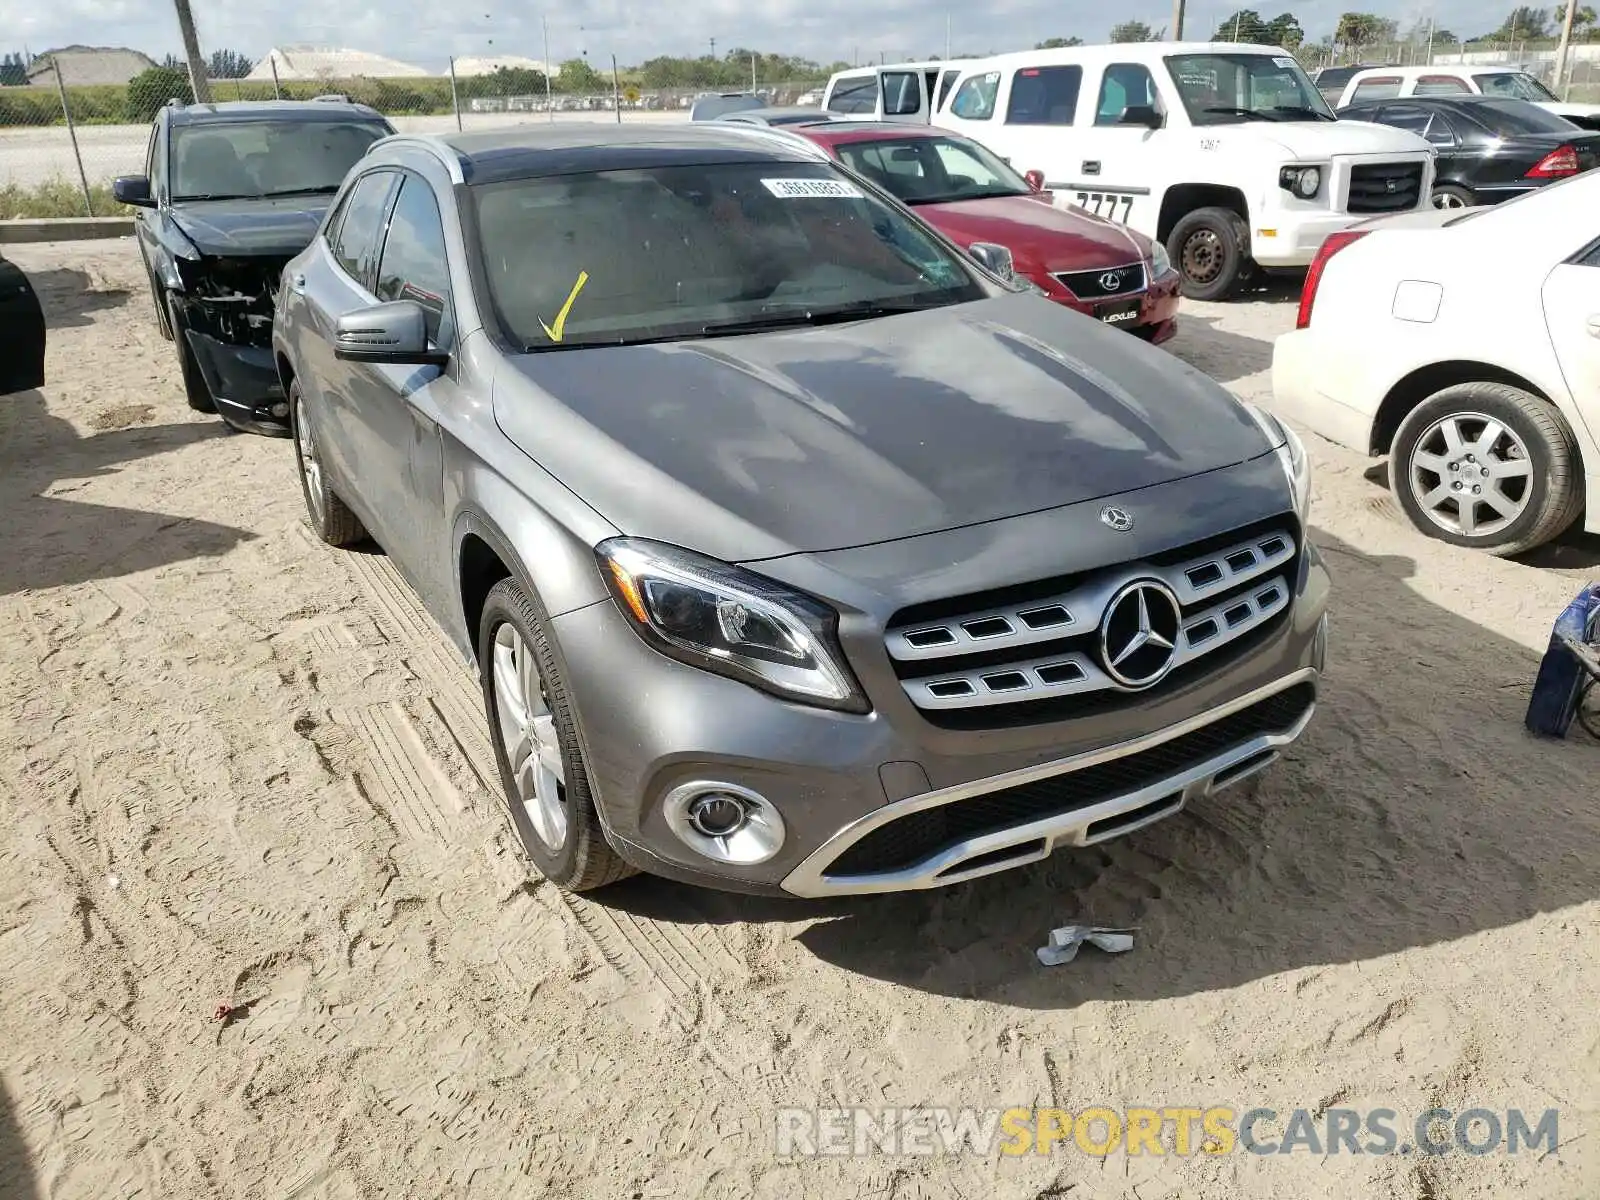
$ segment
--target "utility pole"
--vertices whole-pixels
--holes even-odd
[[[547,105],[547,116],[549,121],[554,122],[554,110],[552,94],[552,65],[550,59],[550,51],[547,19],[541,16],[541,27],[543,36],[545,85]]]
[[[945,60],[949,62],[951,55],[951,17],[947,11],[946,18]]]
[[[716,58],[715,46],[716,48],[716,40],[714,37],[709,39],[710,49],[710,57],[714,62]]]
[[[1574,22],[1577,5],[1576,0],[1567,0],[1561,32],[1556,53],[1553,82],[1555,91],[1565,100],[1569,89],[1566,79],[1571,33]]]
[[[174,0],[179,25],[186,56],[192,91],[196,104],[211,104],[211,96],[205,63],[201,56],[196,28],[189,0]]]
[[[752,94],[758,90],[757,69],[757,55],[752,51],[751,58],[751,88]]]
[[[1183,39],[1183,27],[1185,15],[1186,0],[1173,0],[1172,18],[1170,27],[1171,31],[1171,40],[1180,43]]]

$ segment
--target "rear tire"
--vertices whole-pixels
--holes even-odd
[[[1548,402],[1519,388],[1499,383],[1473,382],[1447,388],[1426,399],[1405,418],[1395,436],[1390,455],[1391,488],[1403,513],[1420,532],[1451,544],[1503,556],[1519,554],[1550,541],[1570,527],[1581,513],[1584,501],[1583,477],[1575,439],[1561,412]]]
[[[358,544],[366,539],[367,534],[362,523],[329,485],[310,425],[304,421],[301,390],[297,380],[291,380],[288,389],[290,432],[294,442],[297,468],[306,505],[308,523],[320,539],[328,545],[341,548]]]
[[[1229,299],[1254,272],[1255,265],[1251,257],[1248,223],[1230,208],[1206,207],[1191,212],[1177,222],[1168,238],[1167,245],[1169,257],[1182,278],[1182,295],[1202,302]]]
[[[478,660],[487,721],[513,827],[528,856],[544,877],[568,892],[590,892],[636,873],[610,846],[598,815],[576,733],[576,723],[542,607],[532,593],[510,577],[493,586],[486,599],[478,633]]]
[[[176,345],[188,407],[196,411],[213,414],[217,411],[215,401],[186,336],[186,326],[180,313],[175,295],[169,291],[165,298],[168,328]]]
[[[1458,209],[1476,206],[1477,200],[1470,190],[1457,185],[1447,184],[1435,186],[1432,190],[1432,203],[1435,208],[1444,209]]]

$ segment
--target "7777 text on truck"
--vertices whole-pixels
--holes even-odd
[[[908,108],[906,77],[925,90],[930,76],[916,65],[878,67],[884,114],[894,119],[922,119],[974,138],[1021,170],[1038,170],[1060,206],[1075,205],[1163,242],[1182,277],[1186,296],[1213,301],[1234,295],[1262,269],[1306,267],[1327,237],[1372,216],[1430,207],[1434,156],[1426,140],[1402,130],[1337,119],[1300,65],[1282,49],[1233,43],[1153,43],[1083,46],[1002,55],[963,63],[959,79],[931,76],[935,90],[909,118],[890,111]],[[831,82],[823,107],[835,103],[842,76]]]

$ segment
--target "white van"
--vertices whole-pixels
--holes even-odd
[[[975,60],[911,62],[854,69],[836,73],[828,81],[821,107],[832,113],[864,119],[928,122],[932,114],[947,98],[964,70]]]
[[[1363,102],[1420,96],[1479,94],[1525,100],[1582,128],[1600,131],[1600,104],[1562,101],[1536,77],[1517,67],[1461,65],[1432,65],[1426,66],[1369,68],[1352,76],[1339,98],[1337,107]]]
[[[979,140],[1019,171],[1039,170],[1059,206],[1076,205],[1164,242],[1190,297],[1224,299],[1261,267],[1301,267],[1309,264],[1327,236],[1370,216],[1430,207],[1435,152],[1421,137],[1395,128],[1337,120],[1300,65],[1282,50],[1257,45],[1222,43],[1147,43],[1084,46],[1001,55],[970,64],[932,122]]]

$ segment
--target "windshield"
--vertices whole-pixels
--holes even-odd
[[[473,188],[477,236],[492,305],[508,339],[530,352],[750,332],[787,325],[864,318],[979,299],[989,294],[973,269],[904,210],[870,195],[826,163],[765,162],[603,171],[481,185]]]
[[[268,121],[208,122],[176,128],[172,134],[172,200],[248,198],[336,191],[348,172],[371,144],[391,132],[387,125],[378,121],[276,120]]]
[[[1497,72],[1476,74],[1474,78],[1483,93],[1492,96],[1503,96],[1537,102],[1558,101],[1557,97],[1536,78],[1525,72]]]
[[[1165,61],[1193,124],[1201,126],[1260,121],[1336,120],[1325,100],[1295,59],[1286,56],[1236,52],[1169,55]]]
[[[1025,180],[991,152],[970,140],[944,136],[912,137],[837,144],[834,150],[847,165],[910,205],[1032,194]]]

